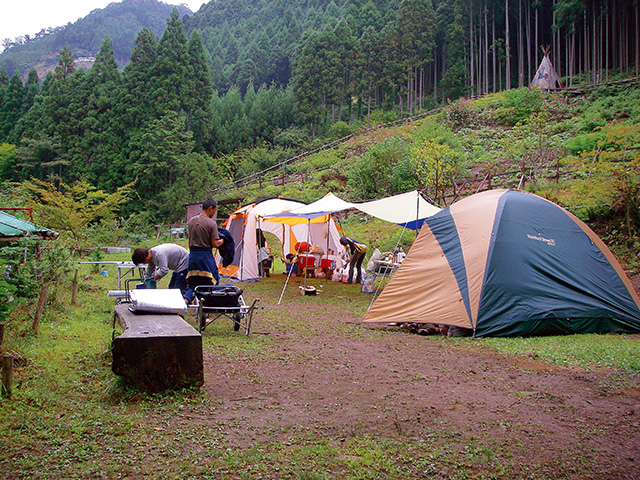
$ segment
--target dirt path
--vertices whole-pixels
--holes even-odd
[[[507,358],[483,349],[481,340],[476,347],[457,346],[450,338],[417,336],[400,330],[372,329],[356,325],[358,317],[335,313],[325,305],[311,301],[293,302],[278,306],[268,300],[264,304],[269,314],[259,315],[253,333],[265,339],[258,352],[231,354],[224,346],[205,348],[205,388],[208,395],[219,402],[215,420],[236,424],[236,428],[226,430],[227,441],[242,448],[269,441],[286,442],[301,435],[315,435],[345,440],[367,434],[381,439],[430,440],[433,449],[441,445],[461,451],[471,444],[486,449],[497,466],[503,460],[522,467],[522,479],[528,470],[544,477],[620,479],[640,478],[640,388],[636,378],[622,388],[611,371],[588,372],[555,367],[534,358]],[[285,318],[305,324],[304,330],[286,328]]]

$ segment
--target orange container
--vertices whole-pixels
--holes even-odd
[[[306,242],[297,242],[294,248],[295,248],[296,252],[301,253],[303,253],[308,252],[310,247],[308,243]]]

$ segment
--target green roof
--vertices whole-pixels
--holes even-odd
[[[0,240],[10,238],[21,237],[33,234],[42,237],[53,237],[57,236],[57,233],[47,228],[39,227],[32,223],[18,218],[0,210]]]

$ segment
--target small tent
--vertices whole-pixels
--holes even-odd
[[[530,87],[536,87],[545,90],[553,90],[559,88],[563,88],[560,78],[555,69],[549,57],[549,50],[543,48],[543,58],[536,73],[530,83]]]
[[[223,225],[233,236],[236,248],[233,262],[225,268],[218,261],[220,274],[236,278],[241,281],[254,281],[259,278],[258,257],[260,247],[265,246],[260,244],[265,233],[273,234],[282,245],[282,252],[283,256],[289,253],[297,254],[296,247],[298,243],[306,242],[310,245],[319,245],[325,252],[330,249],[337,252],[345,249],[339,242],[340,233],[336,224],[331,216],[318,217],[311,220],[298,221],[291,217],[273,218],[273,217],[305,205],[304,203],[277,198],[273,198],[250,204],[240,208],[231,214]]]
[[[577,333],[640,332],[640,301],[623,269],[607,247],[589,227],[564,209],[536,195],[512,190],[494,190],[474,195],[458,202],[427,219],[400,268],[363,318],[365,323],[382,323],[399,322],[444,324],[472,329],[474,336],[521,336]]]

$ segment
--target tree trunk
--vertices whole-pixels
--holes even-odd
[[[596,18],[595,5],[592,14],[592,35],[593,39],[592,44],[592,61],[593,77],[593,81],[594,85],[599,84],[598,61],[599,55],[596,54],[597,50],[597,29]]]
[[[533,75],[531,71],[532,62],[531,53],[531,24],[530,20],[531,12],[531,7],[529,2],[526,6],[527,11],[525,27],[526,27],[526,35],[527,57],[527,66],[526,70],[527,74],[527,78],[526,80],[528,85]]]
[[[2,396],[6,398],[10,399],[12,395],[12,387],[14,356],[7,354],[3,355],[2,374]]]
[[[434,57],[433,72],[433,93],[434,107],[437,103],[437,95],[438,93],[437,88],[438,78],[437,80],[438,62],[438,58],[437,53]]]
[[[78,280],[78,269],[75,269],[75,272],[72,284],[72,294],[71,303],[72,305],[76,305],[77,303],[76,299],[77,301]]]
[[[506,74],[505,72],[506,80],[506,88],[507,90],[511,89],[511,80],[510,59],[511,55],[510,50],[510,42],[509,37],[510,33],[509,30],[509,0],[505,0],[505,19],[506,23],[505,34],[506,58]]]
[[[489,94],[489,37],[488,14],[488,7],[485,1],[484,11],[485,27],[485,32],[483,56],[484,60],[484,94]]]
[[[587,83],[590,81],[589,68],[588,47],[589,43],[588,44],[587,12],[585,7],[583,18],[583,41],[584,39],[583,46],[584,50],[583,55],[583,65],[585,76],[585,82]]]
[[[534,51],[539,51],[536,49],[540,48],[538,35],[539,29],[539,6],[535,8],[535,29],[534,33],[535,45],[534,43],[535,48]],[[535,57],[536,61],[533,68],[537,68],[537,54]],[[557,50],[558,54],[559,56],[559,50]],[[553,28],[552,31],[554,30]],[[554,48],[555,50],[555,45]]]
[[[519,0],[518,32],[518,84],[521,89],[524,85],[524,52],[523,37],[522,14],[522,0]]]
[[[470,8],[470,18],[469,16],[470,32],[469,34],[470,38],[470,56],[469,54],[470,62],[470,89],[472,96],[475,86],[475,80],[474,57],[475,53],[474,42],[474,30],[473,26],[474,22],[473,15],[473,0],[469,0]]]
[[[607,12],[605,16],[605,64],[604,66],[605,70],[606,80],[608,83],[609,77],[609,12],[607,8]]]
[[[497,57],[496,47],[495,26],[495,10],[492,20],[492,40],[493,44],[492,59],[493,63],[492,67],[493,73],[492,71],[493,87],[492,92],[495,93],[496,91],[496,77],[497,73],[496,69],[497,67],[496,63]]]

